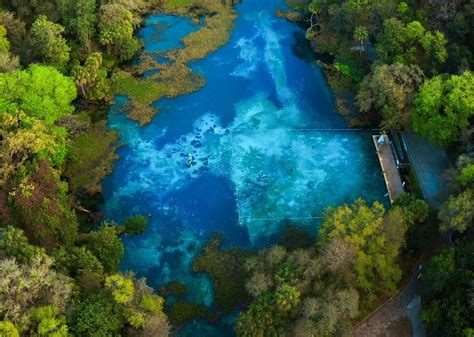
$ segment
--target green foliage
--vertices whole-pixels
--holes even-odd
[[[180,326],[191,320],[200,319],[209,319],[210,315],[204,305],[190,302],[183,302],[179,301],[171,304],[170,312],[168,316],[171,322],[176,325]]]
[[[76,92],[73,82],[54,68],[38,65],[32,65],[26,70],[21,70],[8,74],[0,74],[0,116],[7,114],[18,115],[20,111],[24,112],[27,118],[34,118],[44,122],[49,127],[62,116],[73,112],[74,108],[71,103],[76,97]],[[30,123],[29,119],[21,119],[26,128]]]
[[[276,299],[274,293],[267,293],[257,298],[249,307],[247,311],[240,314],[236,323],[235,328],[237,336],[242,337],[262,336],[266,337],[275,336],[282,337],[288,335],[288,327],[285,323],[285,314],[275,303]],[[285,301],[285,297],[281,297],[280,301]],[[293,290],[290,291],[294,294]]]
[[[456,230],[462,233],[471,228],[474,222],[474,189],[468,189],[456,196],[451,196],[447,202],[442,207],[439,213],[439,218],[441,221],[440,227],[442,231]]]
[[[90,127],[87,131],[78,135],[71,140],[68,145],[68,155],[64,175],[68,178],[70,187],[73,191],[83,190],[90,195],[102,191],[101,182],[107,175],[111,173],[113,165],[118,158],[116,151],[119,146],[119,136],[117,132],[107,130],[103,122]]]
[[[20,337],[19,333],[14,324],[9,321],[0,321],[0,337]]]
[[[377,36],[376,50],[382,61],[386,63],[400,62],[408,65],[411,64],[418,65],[428,73],[436,73],[442,64],[446,62],[447,58],[447,51],[446,47],[447,41],[444,34],[438,31],[433,32],[427,31],[419,21],[413,21],[405,25],[403,22],[396,18],[392,17],[384,21],[383,29]]]
[[[85,50],[90,50],[92,41],[96,30],[97,17],[96,12],[96,0],[75,0],[74,3],[74,16],[72,19],[72,23],[73,29],[78,41]]]
[[[0,278],[1,282],[0,301],[0,312],[2,316],[15,324],[19,331],[24,331],[29,328],[31,311],[38,305],[51,305],[57,308],[63,313],[70,301],[72,290],[72,283],[70,279],[61,274],[56,272],[53,268],[54,261],[44,253],[39,253],[33,257],[32,262],[19,264],[14,258],[8,258],[0,260]]]
[[[103,100],[108,96],[110,89],[107,78],[107,71],[103,66],[103,59],[101,53],[96,52],[90,54],[87,58],[83,66],[77,65],[73,68],[73,75],[74,75],[76,84],[83,97],[89,100]]]
[[[360,26],[359,26],[355,28],[353,36],[355,40],[361,44],[361,46],[363,45],[364,41],[368,39],[369,37],[369,33],[366,27]]]
[[[93,295],[82,301],[74,307],[70,320],[70,329],[80,336],[89,336],[94,337],[113,336],[118,335],[123,325],[123,314],[120,307],[118,305],[111,297],[104,294],[99,294],[97,295]]]
[[[32,156],[36,155],[40,158],[49,160],[53,164],[58,165],[63,162],[66,152],[66,131],[62,128],[58,127],[54,124],[60,117],[70,114],[74,109],[71,103],[76,97],[76,92],[73,82],[54,68],[37,65],[32,65],[26,70],[19,70],[6,74],[0,72],[0,133],[3,145],[0,152],[0,158],[3,163],[0,169],[0,182],[3,182]]]
[[[457,179],[462,186],[469,186],[473,184],[474,182],[474,164],[470,164],[468,165],[462,169]]]
[[[295,285],[301,276],[298,271],[297,267],[292,263],[290,262],[285,262],[279,266],[275,273],[275,281],[277,284],[284,285]]]
[[[410,126],[411,122],[412,102],[418,90],[424,79],[423,71],[417,66],[408,66],[398,63],[390,65],[383,65],[375,67],[371,73],[362,81],[357,98],[357,103],[361,112],[368,115],[379,114],[383,117],[383,124],[385,127],[401,129]]]
[[[89,235],[89,240],[86,247],[97,257],[104,267],[104,270],[108,273],[113,273],[118,271],[119,265],[124,253],[124,247],[122,242],[118,236],[117,230],[113,225],[105,224],[97,231],[91,232]]]
[[[243,267],[244,261],[250,254],[242,249],[221,250],[220,246],[223,240],[222,236],[214,235],[210,240],[193,263],[193,272],[207,272],[211,277],[213,282],[215,303],[226,311],[230,310],[247,297],[245,287],[245,283],[246,273]]]
[[[23,263],[27,263],[32,261],[33,257],[40,253],[41,253],[41,249],[28,243],[28,241],[21,229],[16,228],[12,226],[9,226],[5,228],[0,228],[0,256],[11,257],[16,258],[19,262]]]
[[[154,294],[143,280],[136,281],[133,277],[113,274],[118,268],[123,252],[123,246],[116,228],[105,226],[93,232],[77,234],[78,224],[72,205],[80,206],[76,197],[100,193],[100,180],[110,172],[118,144],[118,133],[106,131],[106,121],[97,121],[102,117],[92,111],[98,107],[109,98],[108,70],[117,65],[117,60],[130,60],[140,46],[138,39],[133,37],[133,31],[142,20],[137,16],[147,12],[151,4],[144,0],[116,1],[111,4],[98,3],[94,0],[42,0],[36,1],[16,0],[3,6],[15,12],[0,11],[0,193],[2,199],[0,229],[0,336],[12,337],[22,335],[57,337],[66,336],[111,336],[126,335],[167,337],[171,330],[163,311],[164,299]],[[130,233],[143,230],[143,219],[136,218],[127,225]],[[84,97],[75,104],[81,106],[82,115],[72,115],[77,91]],[[17,70],[20,59],[11,53],[19,54],[25,70]],[[89,114],[94,121],[94,125],[82,116]],[[71,192],[63,179],[64,175],[71,184]],[[107,48],[105,63],[101,52]],[[41,62],[51,66],[30,63]],[[63,163],[67,157],[66,170]]]
[[[59,309],[50,305],[36,308],[32,310],[31,316],[36,326],[35,331],[36,329],[37,336],[52,337],[65,337],[69,336],[68,329],[66,322],[66,317],[62,315],[59,315]]]
[[[64,27],[58,24],[48,21],[47,17],[43,15],[40,15],[33,24],[31,30],[32,39],[36,53],[43,61],[59,69],[64,69],[70,58],[70,49],[67,44],[67,42],[62,35],[64,32]]]
[[[175,280],[172,280],[165,285],[160,288],[160,292],[163,296],[167,297],[168,296],[173,296],[180,297],[186,295],[187,291],[187,290],[186,286]]]
[[[423,200],[417,198],[412,194],[404,193],[395,201],[394,206],[398,206],[402,209],[404,217],[404,221],[410,226],[424,222],[428,218],[429,214],[429,207],[427,203]]]
[[[109,52],[116,56],[121,61],[130,60],[138,50],[140,46],[139,41],[133,37],[133,14],[122,5],[117,3],[113,3],[109,4],[105,4],[100,7],[99,30],[99,37],[100,43],[108,48]]]
[[[285,313],[292,311],[295,308],[299,301],[300,294],[298,290],[294,287],[287,284],[282,284],[284,285],[279,286],[275,292],[274,297],[276,307],[282,312]]]
[[[474,317],[472,314],[472,305],[466,295],[472,288],[472,280],[474,276],[474,246],[471,244],[463,244],[455,248],[452,247],[443,249],[438,255],[431,258],[425,265],[426,271],[423,276],[423,292],[427,301],[423,308],[421,315],[425,327],[427,331],[427,336],[444,336],[449,337],[462,336],[467,329],[474,326]]]
[[[70,202],[67,194],[68,192],[67,184],[61,181],[59,176],[59,172],[55,170],[45,161],[41,161],[25,168],[24,173],[20,174],[16,177],[18,181],[14,189],[10,194],[10,201],[12,213],[15,217],[15,223],[26,231],[24,232],[31,242],[50,250],[62,244],[68,246],[72,245],[76,237],[78,225],[76,217],[74,212],[71,208]]]
[[[142,329],[145,327],[146,323],[146,319],[144,314],[140,312],[132,311],[131,310],[128,314],[127,320],[131,326],[137,329]]]
[[[164,299],[161,297],[157,295],[153,294],[144,294],[141,299],[140,304],[140,308],[141,308],[146,311],[159,315],[163,315],[163,313]]]
[[[398,221],[384,221],[385,210],[382,204],[375,202],[372,207],[368,207],[364,201],[360,199],[352,205],[346,205],[330,209],[326,212],[324,222],[319,232],[320,245],[323,245],[333,239],[342,239],[354,248],[357,256],[354,267],[357,276],[356,285],[364,295],[364,302],[373,303],[378,296],[392,294],[396,289],[396,285],[402,274],[396,260],[403,242],[404,231],[406,227]],[[401,235],[391,235],[393,231],[401,231]]]
[[[126,220],[123,225],[124,227],[124,231],[129,235],[137,235],[143,233],[146,229],[148,225],[148,221],[144,216],[140,215],[134,215]]]
[[[7,37],[7,29],[2,25],[0,20],[0,72],[9,72],[19,67],[19,60],[17,56],[13,56],[10,52],[10,42]]]
[[[62,247],[52,253],[56,261],[58,269],[65,274],[75,278],[76,281],[79,286],[85,292],[94,291],[94,292],[101,288],[104,276],[103,266],[92,252],[84,247],[75,247],[66,248]]]
[[[113,297],[117,303],[122,304],[127,304],[131,302],[134,296],[134,288],[133,281],[118,274],[116,274],[106,277],[105,282],[105,287],[111,291]]]
[[[352,74],[350,66],[342,63],[336,62],[334,65],[335,69],[339,71],[342,74],[346,76],[350,76]]]
[[[452,75],[448,78],[437,76],[426,81],[422,86],[419,93],[414,101],[415,109],[413,116],[413,127],[415,131],[428,137],[431,142],[444,146],[448,145],[457,139],[462,131],[470,126],[469,121],[474,115],[474,75],[468,71],[460,75]]]

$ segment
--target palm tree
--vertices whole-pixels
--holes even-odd
[[[366,27],[362,26],[358,26],[355,30],[353,36],[354,40],[355,40],[360,43],[360,50],[361,52],[364,48],[363,47],[364,41],[368,39],[369,35],[369,33]]]

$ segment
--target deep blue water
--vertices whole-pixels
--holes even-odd
[[[212,288],[207,275],[191,273],[191,262],[212,232],[223,231],[227,238],[226,246],[259,247],[274,243],[285,219],[315,233],[321,221],[321,211],[331,205],[336,205],[363,197],[370,202],[377,200],[386,202],[384,182],[373,146],[370,132],[326,130],[347,128],[335,109],[334,98],[319,68],[311,57],[301,28],[274,15],[276,8],[283,6],[282,0],[246,0],[237,7],[239,17],[229,43],[203,60],[193,63],[192,68],[205,76],[207,83],[203,89],[195,93],[171,99],[163,99],[153,104],[160,111],[150,124],[143,128],[124,116],[122,107],[127,98],[118,96],[109,116],[110,127],[119,131],[126,146],[119,150],[120,158],[112,174],[103,183],[105,201],[104,208],[108,218],[120,222],[133,214],[151,215],[149,227],[145,234],[125,239],[126,251],[121,269],[135,271],[139,277],[145,276],[155,289],[171,280],[179,280],[189,288],[188,299],[212,306]],[[154,52],[179,47],[181,38],[199,28],[188,19],[165,16],[151,16],[140,33],[147,51]],[[181,332],[181,336],[232,336],[232,314],[213,327],[200,322],[189,325]],[[189,153],[193,158],[192,168],[186,164]]]

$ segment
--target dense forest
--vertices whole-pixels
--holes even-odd
[[[204,0],[0,0],[0,337],[29,336],[169,336],[174,328],[196,318],[212,321],[220,314],[239,310],[234,332],[239,336],[351,336],[353,325],[394,294],[420,258],[431,252],[436,238],[456,237],[435,250],[424,263],[422,319],[428,336],[474,336],[474,141],[474,0],[397,1],[355,0],[288,0],[289,8],[275,13],[304,27],[306,35],[336,96],[337,108],[352,126],[412,130],[447,150],[452,166],[446,173],[451,195],[438,211],[429,208],[412,180],[406,192],[387,210],[381,203],[368,204],[363,200],[327,209],[319,232],[308,235],[291,224],[281,234],[281,244],[261,250],[222,249],[223,236],[213,235],[193,264],[193,271],[209,273],[213,282],[217,312],[211,312],[202,305],[179,299],[187,291],[179,282],[171,282],[157,292],[132,273],[120,273],[119,266],[125,249],[121,238],[145,232],[148,217],[138,214],[120,224],[105,222],[100,212],[102,179],[111,173],[120,145],[119,134],[107,128],[107,112],[115,94],[130,96],[127,116],[145,126],[157,112],[148,105],[162,97],[175,97],[203,88],[206,80],[187,65],[226,44],[238,13],[232,7],[239,1]],[[184,39],[184,47],[168,52],[169,63],[158,63],[145,52],[136,34],[145,14],[154,11],[190,17],[197,22],[204,18],[202,27]],[[140,75],[151,70],[159,70],[147,79]],[[167,306],[167,296],[179,298]]]

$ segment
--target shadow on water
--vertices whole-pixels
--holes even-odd
[[[304,31],[295,31],[293,34],[293,40],[294,42],[291,48],[295,56],[309,63],[317,61],[316,55],[311,47],[310,42],[306,38]]]

